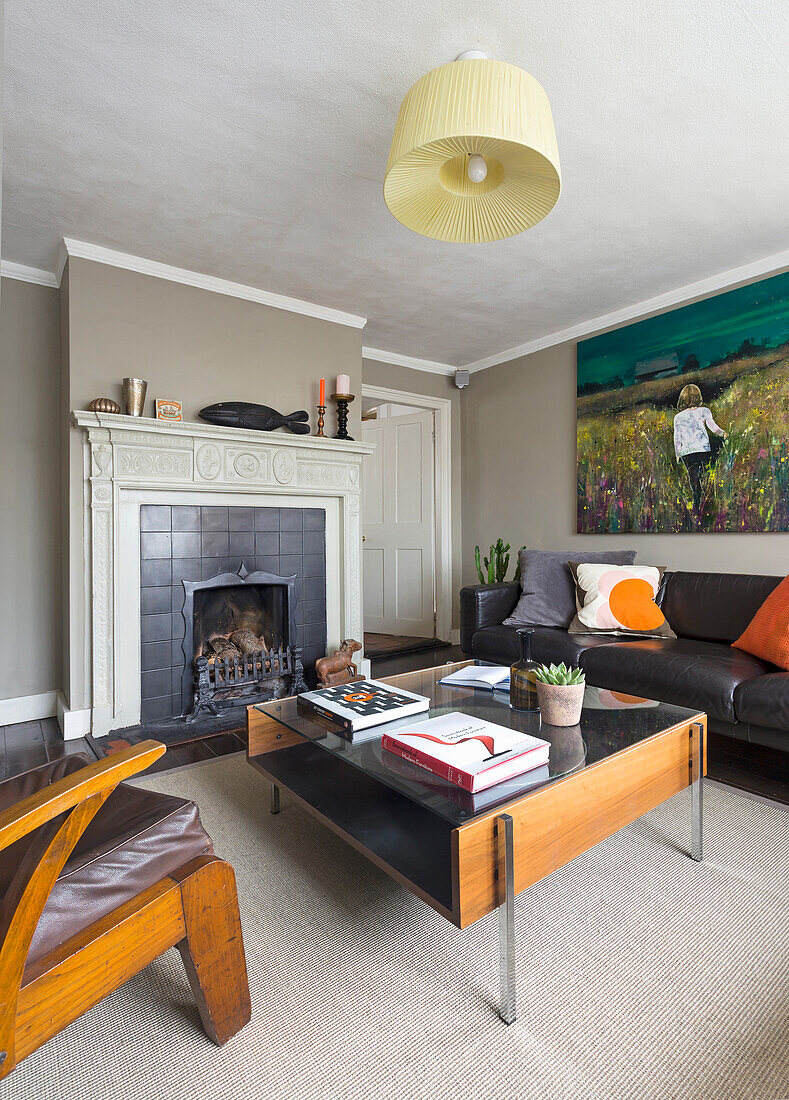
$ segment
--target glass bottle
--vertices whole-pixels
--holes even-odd
[[[511,666],[510,681],[510,706],[517,710],[538,711],[539,707],[537,694],[535,673],[539,665],[531,659],[531,653],[532,629],[519,629],[518,633],[520,637],[521,651],[521,659]]]

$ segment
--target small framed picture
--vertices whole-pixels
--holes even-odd
[[[156,399],[155,404],[156,414],[156,418],[163,421],[174,422],[182,422],[182,405],[180,401]]]

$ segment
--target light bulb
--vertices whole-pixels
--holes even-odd
[[[473,182],[480,183],[485,180],[488,171],[486,162],[483,156],[475,154],[469,157],[467,168],[468,177]]]

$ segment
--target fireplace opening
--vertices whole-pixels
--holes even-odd
[[[219,656],[239,657],[252,652],[264,652],[288,646],[290,642],[287,617],[287,587],[283,585],[238,584],[225,587],[215,587],[195,592],[193,615],[194,619],[193,631],[194,659],[202,656],[212,660]]]
[[[182,682],[183,711],[189,720],[195,720],[206,710],[215,715],[221,709],[305,691],[300,646],[292,644],[291,639],[295,636],[296,576],[284,577],[260,571],[249,573],[242,563],[237,573],[222,573],[201,582],[183,581],[184,593],[183,615],[185,623],[183,650],[185,660]]]

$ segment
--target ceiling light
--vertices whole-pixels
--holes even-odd
[[[487,164],[484,157],[477,154],[474,154],[469,157],[467,168],[467,173],[471,181],[477,183],[483,182],[487,175]]]
[[[434,69],[418,80],[404,97],[397,120],[384,181],[384,199],[392,214],[405,226],[427,237],[458,243],[472,243],[504,239],[532,227],[550,212],[559,197],[561,181],[557,144],[549,102],[543,87],[531,76],[513,65],[490,59],[477,51],[469,51],[455,61]]]

